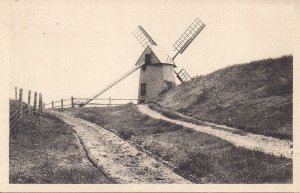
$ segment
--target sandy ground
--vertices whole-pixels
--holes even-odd
[[[293,158],[293,145],[291,141],[287,140],[281,140],[276,138],[263,136],[262,135],[252,134],[251,133],[235,134],[229,131],[224,130],[224,127],[228,130],[235,130],[237,129],[226,127],[226,126],[220,126],[220,129],[217,129],[219,125],[213,124],[210,125],[214,127],[206,126],[202,126],[191,123],[185,122],[186,121],[177,120],[166,117],[160,113],[155,111],[151,109],[146,105],[138,105],[138,109],[143,113],[151,117],[156,119],[160,119],[183,126],[189,128],[193,129],[197,131],[212,135],[220,138],[232,143],[236,146],[258,151],[268,154],[271,154],[277,156],[282,156],[288,158]]]
[[[111,132],[97,125],[82,119],[76,118],[71,114],[54,111],[47,111],[51,114],[59,118],[69,125],[73,126],[73,130],[76,132],[84,147],[91,161],[95,163],[100,168],[111,178],[118,183],[165,183],[186,184],[191,182],[183,178],[175,173],[166,166],[144,153],[139,151],[134,147]]]

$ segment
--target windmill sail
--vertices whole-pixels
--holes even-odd
[[[177,53],[172,57],[173,61],[177,56],[178,54],[182,54],[186,49],[198,35],[203,29],[206,26],[200,19],[196,18],[192,23],[184,32],[177,41],[173,44],[174,50]],[[185,69],[183,69],[178,72],[175,71],[176,77],[182,82],[192,79]]]
[[[174,71],[175,73],[177,78],[182,82],[190,80],[192,80],[192,79],[188,73],[187,73],[185,69],[182,69],[178,72]]]
[[[157,45],[153,39],[151,37],[144,29],[140,24],[132,33],[142,46],[145,48],[149,45]]]
[[[176,58],[179,53],[182,54],[185,50],[197,36],[202,30],[205,26],[206,25],[197,18],[193,21],[193,22],[181,36],[174,44],[173,46],[177,52],[176,53],[173,57],[173,61]]]

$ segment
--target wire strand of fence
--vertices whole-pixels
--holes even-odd
[[[9,116],[12,117],[13,116],[19,112],[21,111],[18,110],[16,111],[11,115]]]
[[[18,123],[19,120],[17,120],[17,121],[11,124],[10,123],[10,128],[13,128],[16,123]]]
[[[9,98],[9,121],[10,127],[12,127],[16,125],[20,120],[21,119],[32,114],[33,113],[39,114],[44,108],[45,107],[43,103],[42,95],[40,92],[37,98],[37,92],[34,92],[33,104],[33,108],[30,104],[31,98],[31,90],[28,90],[28,100],[27,104],[26,102],[22,100],[23,96],[23,89],[19,87],[19,93],[17,87],[15,87],[15,97],[13,98]],[[70,100],[72,99],[68,99],[66,100]]]
[[[10,120],[10,124],[21,119],[20,118],[19,116],[16,117]]]
[[[10,116],[10,119],[13,119],[18,118],[21,114],[27,112],[25,111],[24,111],[20,112],[22,111],[17,111],[17,114],[13,115],[15,116]]]
[[[10,121],[9,124],[11,127],[13,125],[21,119],[15,119],[17,120]]]
[[[12,111],[13,111],[19,108],[19,106],[17,105],[13,107],[9,110]]]
[[[13,119],[19,116],[20,113],[16,114],[14,116],[10,116],[9,119]]]
[[[20,110],[20,108],[21,107],[17,106],[15,107],[11,109],[10,108],[10,112],[14,112],[12,111],[16,112]],[[29,106],[23,104],[22,103],[22,107],[24,107],[25,109]]]
[[[20,111],[17,115],[18,116],[13,117],[15,118],[10,117],[9,120],[10,118],[10,124],[15,121],[18,121],[22,118],[19,117],[21,113]],[[26,112],[29,112],[28,108],[27,110],[22,111],[22,113],[26,114]]]

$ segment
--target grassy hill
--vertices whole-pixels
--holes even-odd
[[[193,81],[186,82],[172,89],[166,93],[160,96],[154,101],[161,106],[175,110],[192,117],[205,121],[231,126],[254,133],[286,139],[292,139],[293,91],[293,56],[284,56],[276,59],[266,59],[245,64],[234,65],[214,72],[205,76],[196,77]]]

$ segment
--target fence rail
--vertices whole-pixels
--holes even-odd
[[[55,101],[51,101],[51,102],[47,104],[43,103],[43,98],[41,93],[35,92],[32,94],[31,90],[28,90],[27,99],[27,104],[23,99],[25,98],[23,94],[23,89],[15,87],[15,94],[14,99],[10,98],[9,100],[10,108],[9,120],[10,128],[14,127],[19,121],[21,119],[26,116],[30,116],[32,114],[39,113],[37,112],[42,111],[47,108],[71,108],[80,107],[85,101],[93,99],[94,101],[93,103],[89,103],[84,106],[110,106],[108,107],[119,105],[125,105],[120,101],[134,101],[139,102],[140,99],[124,98],[99,98],[95,99],[91,98],[71,97],[67,99],[63,99]],[[106,100],[106,103],[101,102]],[[31,99],[33,94],[33,101]],[[33,102],[31,105],[31,101]]]
[[[61,109],[66,107],[73,108],[81,106],[81,103],[82,105],[84,101],[89,100],[92,98],[84,98],[76,97],[72,97],[68,99],[63,99],[55,101],[52,101],[49,103],[44,104],[44,108],[53,108],[51,109],[57,108],[61,108]],[[108,97],[110,98],[101,98],[93,99],[95,101],[107,101],[107,103],[96,103],[98,102],[90,103],[86,104],[86,106],[110,106],[123,105],[126,103],[113,103],[113,101],[137,101],[137,102],[141,99],[130,99],[114,98]],[[60,105],[57,105],[58,104]]]

